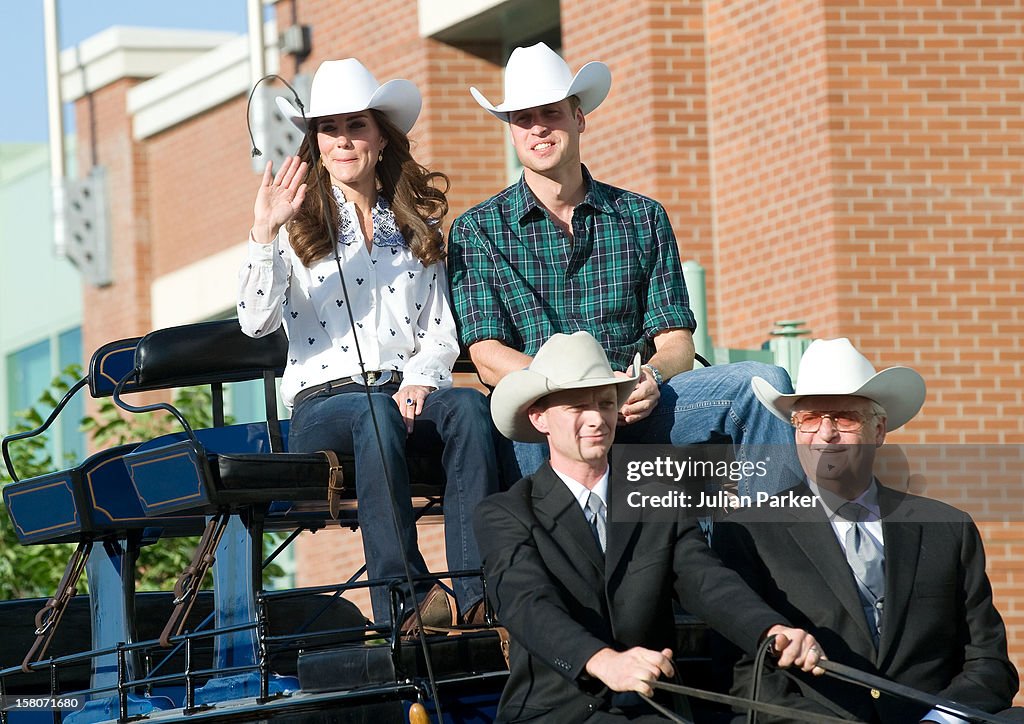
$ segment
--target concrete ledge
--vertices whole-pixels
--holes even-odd
[[[236,303],[238,269],[247,258],[248,242],[243,242],[155,279],[151,286],[152,325],[154,329],[186,324],[222,316],[226,312],[234,312]]]
[[[122,78],[150,78],[189,61],[239,36],[235,33],[114,26],[87,39],[78,45],[62,51],[60,57],[62,99],[67,102],[76,100]]]
[[[558,28],[560,24],[560,14],[559,3],[551,0],[418,0],[419,33],[421,37],[434,39],[455,45],[490,43],[499,47],[508,48],[528,42],[536,42],[542,35]],[[561,42],[556,38],[543,37],[551,44]]]
[[[175,30],[114,26],[61,53],[61,84],[63,101],[74,101],[123,78],[147,79],[129,91],[125,112],[133,116],[133,135],[136,140],[144,139],[248,91],[251,85],[248,36],[235,33],[191,30]],[[268,21],[264,28],[266,44],[265,60],[268,73],[278,72],[279,58],[276,22]]]
[[[243,35],[134,87],[128,93],[127,110],[133,117],[133,135],[136,140],[144,139],[233,98],[249,92],[252,81],[250,75],[248,35]],[[267,73],[276,73],[279,65],[276,25],[269,21],[263,30],[266,43],[265,60]]]
[[[433,37],[488,10],[492,9],[508,1],[506,0],[419,0],[418,5],[419,27],[421,37]]]

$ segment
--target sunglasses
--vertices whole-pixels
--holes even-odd
[[[860,431],[873,414],[868,415],[857,411],[851,410],[847,411],[833,411],[829,412],[811,411],[802,411],[793,413],[791,417],[791,424],[801,433],[814,433],[818,431],[826,418],[830,420],[834,428],[840,432],[856,432]]]

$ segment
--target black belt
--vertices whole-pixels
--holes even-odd
[[[364,374],[359,374],[326,382],[303,389],[294,396],[293,409],[306,399],[325,391],[329,393],[344,387],[352,385],[378,386],[390,383],[402,384],[402,373],[395,370],[370,370]]]

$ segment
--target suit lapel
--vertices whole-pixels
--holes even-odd
[[[577,501],[566,486],[553,472],[547,463],[533,475],[533,504],[539,521],[567,554],[581,574],[591,579],[596,576],[603,580],[604,560],[591,530]]]
[[[626,522],[612,522],[609,515],[608,535],[606,544],[605,567],[606,580],[611,582],[625,560],[627,552],[633,549],[634,541],[640,532],[640,521]]]
[[[859,644],[850,641],[851,647],[864,653],[870,652],[869,658],[874,658],[874,643],[861,604],[857,587],[845,556],[836,538],[834,530],[820,506],[809,508],[791,508],[786,511],[796,520],[796,524],[788,526],[788,533],[804,553],[839,603],[846,611],[861,635]],[[809,489],[803,488],[798,494],[810,494]]]
[[[918,565],[922,533],[921,524],[908,519],[913,512],[899,506],[907,499],[902,494],[878,484],[879,504],[882,520],[885,563],[885,595],[879,648],[877,662],[882,662],[899,637],[906,616]]]

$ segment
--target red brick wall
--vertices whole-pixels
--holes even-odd
[[[1024,94],[1022,87],[1024,12],[1017,2],[964,3],[948,1],[921,8],[917,3],[828,2],[826,11],[829,48],[834,185],[838,215],[837,250],[846,268],[840,284],[842,332],[875,348],[880,364],[906,363],[916,366],[929,382],[929,401],[912,431],[931,442],[1023,442],[1021,364],[1024,359],[1019,281],[1024,264],[1024,206],[1020,191],[1024,175]]]
[[[151,264],[151,233],[148,185],[148,162],[144,147],[131,138],[131,120],[125,113],[126,92],[138,81],[125,79],[106,86],[76,103],[76,127],[80,130],[78,140],[79,167],[83,177],[94,161],[106,170],[110,230],[113,285],[101,288],[83,284],[83,352],[88,355],[105,342],[149,332]]]
[[[717,261],[715,342],[732,346],[755,346],[773,319],[804,318],[817,337],[848,336],[879,365],[910,364],[929,380],[929,403],[900,439],[933,442],[1018,442],[1022,441],[1021,320],[1017,281],[1024,261],[1024,208],[1019,191],[1024,172],[1024,96],[1020,81],[1024,16],[1018,3],[886,2],[763,3],[751,1],[707,5]]]
[[[591,59],[606,62],[612,71],[612,86],[607,100],[591,114],[582,141],[582,158],[596,178],[658,199],[668,211],[683,259],[696,259],[706,267],[710,289],[717,269],[714,263],[709,165],[703,3],[699,0],[617,0],[602,4],[598,14],[589,0],[562,0],[563,53],[574,72]]]
[[[1007,523],[987,523],[979,526],[986,548],[988,574],[994,590],[994,602],[1006,623],[1010,655],[1019,672],[1024,672],[1024,582],[1024,528],[1018,520]],[[1024,697],[1019,693],[1014,703],[1024,706]]]
[[[712,334],[716,346],[758,347],[777,319],[808,319],[816,335],[835,328],[838,317],[836,279],[840,274],[834,248],[832,190],[830,186],[828,94],[823,12],[817,3],[707,3],[708,72],[711,155],[714,190],[714,226],[717,276],[709,294],[715,313]]]
[[[150,174],[151,218],[155,243],[152,249],[152,274],[156,278],[245,241],[252,222],[252,209],[259,178],[250,165],[250,144],[245,120],[246,98],[238,98],[208,111],[199,117],[175,126],[143,141]],[[234,279],[225,279],[224,284],[233,285]]]
[[[474,85],[490,99],[503,97],[500,48],[489,46],[458,48],[435,41],[425,41],[427,62],[425,83],[420,86],[424,96],[424,113],[419,124],[419,144],[416,149],[418,160],[449,175],[453,185],[448,197],[451,209],[449,222],[467,209],[507,186],[505,166],[506,150],[510,145],[507,125],[499,121],[477,104],[467,89]]]

